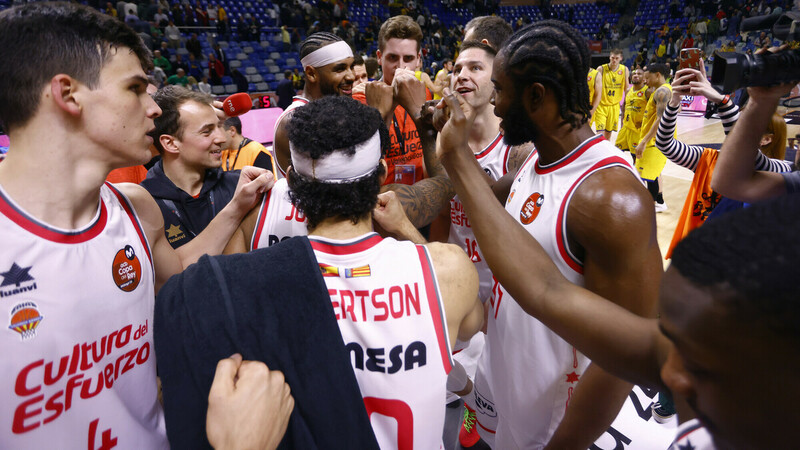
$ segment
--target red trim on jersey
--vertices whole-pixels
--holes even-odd
[[[534,168],[537,174],[546,174],[554,171],[571,163],[582,155],[592,147],[605,139],[602,135],[596,135],[583,143],[565,157],[560,160],[545,166],[540,166],[540,161],[538,159]]]
[[[575,190],[586,178],[597,170],[613,166],[620,165],[630,167],[626,160],[617,156],[612,156],[599,161],[581,175],[576,180],[566,193],[563,201],[559,208],[556,225],[559,229],[556,230],[556,241],[560,256],[565,263],[576,272],[583,275],[583,262],[573,257],[572,253],[568,251],[566,244],[566,229],[565,218],[567,207]]]
[[[476,422],[481,428],[490,433],[495,434],[496,434],[496,431],[488,428],[482,424],[480,422],[476,417]]]
[[[293,99],[293,103],[296,102],[302,103],[305,104],[309,103],[309,100],[303,97],[299,96],[294,96]]]
[[[106,182],[105,184],[110,188],[117,198],[133,224],[147,255],[153,269],[154,269],[153,260],[150,248],[143,230],[139,221],[127,197],[110,183]]]
[[[503,157],[503,166],[502,164],[503,171],[503,175],[506,175],[508,172],[508,162],[510,154],[511,148],[513,147],[506,145],[506,150]]]
[[[419,256],[425,282],[426,293],[431,314],[436,333],[445,373],[449,374],[452,367],[451,356],[447,338],[445,335],[445,318],[441,308],[442,302],[433,272],[432,264],[429,258],[424,246],[417,245],[417,251]]]
[[[365,251],[373,247],[382,241],[382,237],[376,233],[372,232],[365,237],[357,241],[349,243],[333,243],[320,240],[317,238],[309,236],[309,240],[313,249],[320,252],[335,255],[344,255],[353,254]]]
[[[495,139],[483,150],[475,155],[477,159],[481,159],[491,153],[498,144],[502,141],[503,135],[499,132]]]
[[[4,193],[0,190],[0,214],[4,215],[19,226],[24,229],[40,237],[53,242],[68,244],[75,244],[85,242],[95,237],[100,234],[106,226],[108,215],[105,203],[100,198],[100,213],[95,222],[83,230],[74,232],[66,232],[52,228],[27,215],[26,213],[18,209]]]
[[[272,192],[271,188],[266,194],[262,200],[262,205],[258,217],[254,232],[253,238],[251,242],[251,251],[259,248],[258,246],[263,228],[269,206],[269,203]]]

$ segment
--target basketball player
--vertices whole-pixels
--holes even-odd
[[[443,89],[451,84],[451,72],[453,68],[453,60],[447,59],[442,62],[442,67],[436,74],[434,79],[434,83],[437,88],[434,92],[433,100],[437,100],[441,99],[441,92]]]
[[[533,141],[537,148],[514,176],[505,209],[533,235],[546,243],[548,255],[556,261],[561,272],[572,282],[603,295],[639,315],[651,316],[657,292],[655,286],[661,275],[660,253],[655,238],[655,219],[647,195],[632,168],[609,142],[594,134],[587,123],[590,111],[585,76],[588,72],[589,52],[580,34],[562,21],[542,21],[520,30],[508,40],[494,62],[495,112],[502,120],[505,141],[511,145]],[[502,285],[494,283],[490,305],[486,345],[491,371],[490,383],[499,420],[495,440],[496,448],[540,448],[548,444],[554,448],[588,448],[615,418],[631,386],[603,371],[540,323],[526,316]],[[477,163],[472,152],[467,152],[468,128],[444,127],[440,141],[446,169],[461,192],[468,192],[464,185],[475,184]],[[449,105],[457,101],[458,93],[445,97]],[[518,257],[514,262],[524,267],[524,259]],[[495,183],[496,191],[503,183]]]
[[[303,96],[295,96],[292,103],[281,115],[275,123],[273,149],[281,174],[284,175],[289,165],[289,155],[288,140],[285,129],[287,121],[294,109],[304,105],[311,101],[330,95],[338,95],[351,96],[355,78],[353,71],[354,57],[351,49],[347,43],[333,33],[325,32],[318,32],[311,35],[303,41],[300,52],[301,61],[305,75],[305,84]]]
[[[343,339],[351,355],[354,370],[380,448],[441,448],[445,411],[444,404],[447,375],[451,368],[450,345],[456,338],[467,340],[481,327],[483,309],[477,299],[477,273],[466,255],[456,246],[438,243],[423,245],[380,238],[372,229],[372,214],[386,169],[381,154],[381,143],[389,138],[379,113],[370,107],[346,98],[329,97],[309,104],[296,111],[288,127],[293,165],[288,177],[292,201],[307,217],[310,240],[324,277]],[[364,295],[371,296],[371,301],[363,302]]]
[[[644,74],[641,68],[637,67],[631,73],[631,86],[626,94],[624,106],[622,111],[623,119],[623,126],[616,138],[615,146],[623,151],[630,152],[635,163],[635,156],[634,152],[639,141],[639,132],[642,125],[644,111],[649,98],[648,91],[649,87],[644,83]]]
[[[620,64],[622,57],[622,50],[614,49],[610,51],[609,62],[597,68],[597,73],[595,77],[595,86],[592,107],[592,116],[597,132],[602,133],[607,140],[611,139],[612,132],[617,131],[620,112],[620,103],[623,99],[623,95],[628,89],[629,72],[627,67]]]
[[[147,92],[146,68],[152,67],[149,53],[136,33],[121,22],[83,5],[39,2],[0,11],[0,56],[5,62],[0,69],[0,118],[13,143],[7,158],[0,166],[0,293],[0,305],[10,324],[0,334],[0,376],[5,386],[0,397],[0,443],[11,448],[72,447],[76,448],[121,447],[167,448],[162,409],[157,398],[154,350],[152,340],[154,292],[170,277],[205,253],[218,253],[243,216],[258,199],[257,191],[269,187],[270,177],[250,169],[243,175],[238,194],[199,237],[176,252],[168,245],[159,208],[143,188],[132,184],[114,186],[103,182],[113,168],[142,164],[150,158],[152,120],[162,112]],[[245,381],[238,392],[277,412],[276,423],[263,423],[280,436],[284,397],[264,398]],[[226,390],[217,406],[231,405],[238,395]],[[277,384],[264,377],[266,371],[247,380]]]
[[[692,449],[700,450],[769,448],[793,449],[800,438],[795,377],[799,369],[797,288],[794,279],[796,255],[800,250],[795,234],[800,215],[800,200],[794,195],[735,211],[694,230],[676,246],[670,267],[665,274],[660,291],[660,319],[639,317],[568,280],[550,253],[526,229],[494,203],[495,193],[484,184],[471,181],[482,175],[465,143],[470,122],[457,105],[457,97],[444,97],[453,108],[447,129],[442,132],[444,163],[453,178],[483,252],[500,283],[514,299],[504,298],[501,304],[518,302],[522,312],[532,315],[580,349],[597,363],[630,381],[659,390],[668,388],[691,407],[691,411],[678,409],[679,416],[698,417],[681,424],[671,450]],[[749,145],[755,148],[762,129],[755,129]],[[649,209],[647,199],[639,201],[641,209]],[[773,109],[781,94],[770,98]]]
[[[667,209],[660,188],[658,179],[666,163],[666,157],[655,145],[655,138],[659,122],[666,108],[671,96],[671,85],[665,81],[669,73],[669,67],[664,64],[650,64],[644,69],[645,81],[648,87],[654,90],[647,102],[642,121],[639,141],[635,148],[636,163],[635,165],[640,177],[646,182],[647,188],[654,200],[656,212],[662,212]]]
[[[467,41],[462,45],[454,68],[452,89],[460,94],[470,106],[476,116],[469,134],[469,145],[482,168],[492,180],[497,180],[509,172],[514,173],[531,151],[531,145],[512,147],[506,143],[500,130],[500,119],[494,113],[494,107],[491,103],[494,92],[492,81],[492,66],[496,53],[492,47],[480,41]],[[492,275],[481,254],[470,228],[469,221],[457,196],[450,200],[450,206],[444,210],[443,219],[432,226],[431,239],[459,245],[471,259],[478,271],[480,282],[479,299],[484,303],[491,297]],[[461,389],[459,395],[466,403],[466,414],[459,437],[461,444],[466,447],[474,445],[478,438],[479,428],[475,420],[480,422],[483,429],[496,430],[496,420],[481,408],[482,417],[476,418],[475,398],[468,383],[465,389]],[[466,373],[480,383],[480,394],[483,400],[491,401],[490,389],[483,379],[476,377],[477,361],[483,349],[483,333],[477,333],[469,343],[457,342],[454,358],[466,369]],[[493,442],[493,434],[484,432],[484,439],[490,446]],[[484,369],[479,377],[487,376]]]
[[[480,16],[474,18],[467,23],[464,28],[464,37],[463,42],[474,41],[480,41],[490,46],[497,51],[513,32],[511,25],[502,18],[498,16]]]
[[[587,82],[589,90],[589,102],[593,102],[594,98],[595,88],[595,82],[597,73],[597,69],[591,67],[587,76]]]

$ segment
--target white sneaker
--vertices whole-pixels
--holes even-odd
[[[660,203],[656,202],[655,205],[655,211],[656,213],[660,213],[668,210],[666,203]]]

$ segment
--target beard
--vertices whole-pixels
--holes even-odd
[[[526,113],[520,101],[515,101],[509,108],[506,114],[502,119],[501,127],[503,128],[504,138],[505,143],[512,146],[534,141],[538,138],[539,132],[535,125],[530,119]]]

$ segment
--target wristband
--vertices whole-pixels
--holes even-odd
[[[726,104],[730,99],[730,95],[725,95],[722,100],[719,104],[721,106]]]

